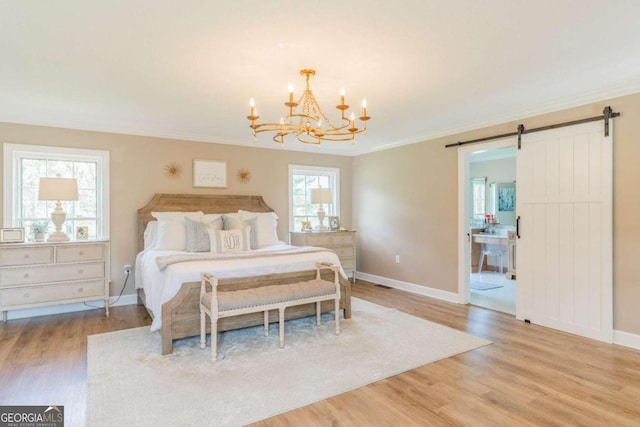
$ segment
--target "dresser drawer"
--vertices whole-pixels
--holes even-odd
[[[346,270],[350,270],[354,269],[355,265],[353,257],[348,257],[350,258],[340,258],[340,263],[343,269]]]
[[[53,246],[35,246],[31,247],[21,246],[22,247],[10,248],[0,248],[0,267],[14,266],[40,264],[53,263]]]
[[[105,266],[104,262],[90,262],[81,264],[67,265],[60,265],[38,266],[11,268],[0,270],[0,287],[5,286],[33,284],[50,282],[55,280],[62,281],[70,281],[101,278],[105,278]]]
[[[56,257],[58,263],[85,261],[102,260],[105,258],[105,246],[101,244],[85,244],[81,245],[58,246]]]
[[[89,298],[103,297],[105,293],[105,285],[104,280],[94,280],[83,282],[76,282],[68,284],[64,284],[32,286],[4,289],[0,289],[0,306],[17,306],[65,300],[69,300]]]
[[[353,257],[353,247],[351,246],[336,246],[338,247],[333,247],[332,249],[338,256],[341,259],[348,257]]]
[[[350,233],[346,233],[342,234],[339,232],[331,236],[332,238],[332,244],[337,245],[352,245],[354,242],[354,235]]]
[[[311,234],[306,237],[306,246],[317,246],[321,247],[330,246],[332,243],[332,236],[324,234]]]

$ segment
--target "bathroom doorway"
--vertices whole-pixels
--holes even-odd
[[[467,233],[469,246],[468,256],[464,261],[468,266],[468,303],[509,314],[516,316],[516,308],[515,241],[509,242],[509,236],[515,239],[516,219],[515,211],[516,149],[515,145],[502,143],[499,147],[477,147],[466,155],[468,195],[467,207],[468,211]]]

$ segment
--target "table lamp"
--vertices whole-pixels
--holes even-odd
[[[78,200],[77,180],[73,178],[62,178],[59,174],[55,177],[44,177],[40,178],[38,199],[45,201],[56,201],[55,209],[51,214],[51,218],[57,230],[49,236],[48,241],[51,242],[68,241],[69,237],[62,230],[62,226],[66,219],[66,213],[62,207],[61,201],[67,201]]]
[[[319,220],[319,230],[325,230],[328,228],[322,224],[327,213],[324,211],[323,204],[326,203],[332,203],[332,194],[331,189],[319,187],[317,188],[311,189],[311,203],[320,205],[318,209],[317,215]]]

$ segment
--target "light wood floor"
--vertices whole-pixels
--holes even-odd
[[[254,426],[409,426],[417,425],[516,426],[536,425],[640,426],[640,352],[615,345],[608,345],[516,321],[512,316],[477,307],[452,304],[396,290],[379,287],[359,281],[352,292],[355,296],[492,340],[494,344],[413,370],[255,424]],[[86,335],[150,324],[150,319],[140,306],[113,307],[111,318],[105,318],[101,310],[11,321],[0,325],[0,405],[64,405],[68,426],[84,425],[86,414]]]

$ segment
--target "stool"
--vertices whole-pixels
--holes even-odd
[[[503,271],[503,250],[500,244],[493,244],[481,243],[481,251],[479,265],[478,269],[478,273],[481,273],[485,256],[497,256],[499,259],[500,270],[499,271],[501,274]]]

